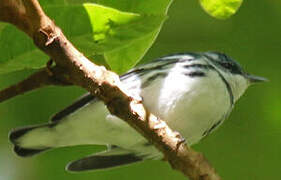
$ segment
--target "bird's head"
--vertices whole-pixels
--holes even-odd
[[[267,79],[262,77],[252,75],[244,71],[242,67],[234,60],[228,56],[222,53],[216,52],[207,52],[202,54],[207,58],[209,62],[215,66],[215,67],[222,75],[229,84],[233,93],[234,99],[234,101],[238,100],[239,98],[251,84],[267,81]]]

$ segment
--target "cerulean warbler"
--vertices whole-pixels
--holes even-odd
[[[213,52],[207,52],[205,53],[191,53],[175,54],[157,59],[145,65],[142,65],[121,76],[120,78],[124,86],[133,94],[142,97],[142,102],[149,111],[167,122],[170,127],[181,134],[189,145],[194,144],[217,128],[227,117],[231,111],[234,104],[251,83],[263,81],[266,79],[259,77],[250,75],[243,70],[239,64],[224,54]],[[78,171],[108,168],[136,162],[147,159],[158,159],[162,158],[162,154],[140,134],[138,133],[125,122],[110,114],[107,109],[101,101],[89,94],[88,93],[72,105],[53,116],[50,123],[22,128],[11,131],[10,140],[15,146],[14,150],[20,156],[31,156],[50,149],[61,147],[87,144],[110,145],[107,151],[94,154],[79,160],[70,163],[66,168],[71,171]]]

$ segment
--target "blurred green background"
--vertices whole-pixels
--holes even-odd
[[[217,131],[193,147],[197,150],[203,152],[224,179],[231,180],[254,180],[281,179],[281,50],[281,1],[277,0],[265,1],[248,0],[243,3],[237,14],[225,21],[217,20],[209,16],[202,10],[197,1],[191,0],[175,0],[169,11],[169,18],[165,23],[159,36],[144,58],[143,62],[168,54],[178,52],[193,52],[214,50],[224,52],[240,62],[246,70],[254,74],[266,77],[270,80],[268,83],[260,84],[249,88],[245,94],[236,105],[229,119]],[[114,179],[168,179],[186,179],[179,173],[172,170],[167,163],[158,161],[149,161],[107,171],[102,171],[73,174],[65,172],[64,167],[68,162],[83,156],[104,149],[100,146],[84,146],[58,149],[30,158],[19,158],[12,152],[12,146],[8,141],[8,134],[11,129],[20,126],[46,122],[50,116],[72,102],[85,91],[76,87],[61,88],[57,87],[49,87],[17,97],[0,104],[0,180],[60,180],[64,179],[73,180],[80,180],[97,179],[101,180]],[[0,76],[0,89],[17,82],[32,72],[28,71],[23,71]]]

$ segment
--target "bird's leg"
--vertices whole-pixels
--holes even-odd
[[[52,70],[52,66],[54,62],[51,58],[46,64],[46,71],[51,78],[54,74]]]
[[[175,131],[173,132],[176,134],[176,138],[178,138],[177,146],[176,147],[176,151],[178,151],[181,145],[186,144],[186,140],[179,132]]]
[[[54,62],[51,58],[47,63],[46,66],[46,71],[49,77],[49,79],[54,85],[58,85],[65,86],[72,85],[71,80],[70,82],[69,78],[64,70],[57,66],[53,66]]]

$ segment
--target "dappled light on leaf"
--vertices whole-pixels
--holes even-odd
[[[243,0],[200,0],[200,3],[204,10],[210,15],[218,19],[226,19],[235,14],[241,5]]]
[[[156,38],[166,17],[167,10],[172,0],[158,0],[151,3],[144,1],[140,2],[135,0],[129,2],[125,4],[123,3],[119,4],[111,1],[92,1],[100,4],[88,3],[83,4],[83,0],[74,1],[70,0],[62,1],[42,2],[46,12],[61,28],[74,45],[83,52],[85,56],[89,57],[95,62],[95,58],[90,57],[100,56],[98,64],[108,65],[107,67],[118,73],[122,73],[127,71],[137,64],[151,46]],[[0,23],[0,46],[3,51],[0,60],[0,74],[26,69],[37,69],[43,67],[47,63],[48,57],[36,49],[32,41],[26,36],[10,25],[4,23]],[[20,39],[14,43],[13,39]],[[160,1],[162,5],[157,5]]]
[[[106,62],[110,65],[111,69],[118,73],[123,73],[134,66],[143,56],[147,50],[152,44],[160,29],[162,24],[165,19],[165,15],[146,15],[127,12],[118,11],[118,10],[94,4],[84,4],[85,7],[89,15],[92,27],[93,33],[93,42],[91,43],[95,53],[104,55]]]

